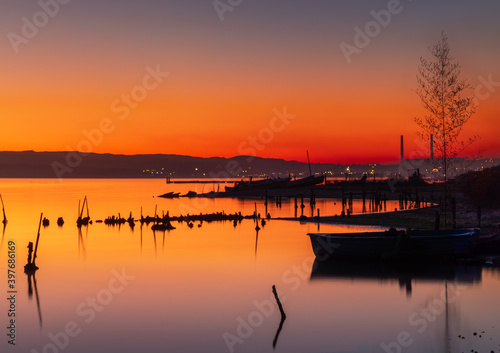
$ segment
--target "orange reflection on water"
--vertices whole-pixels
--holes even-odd
[[[256,233],[254,220],[246,219],[234,226],[232,222],[195,222],[192,229],[185,223],[172,222],[176,229],[165,232],[152,232],[151,225],[137,223],[133,229],[126,223],[119,227],[95,222],[78,230],[76,223],[78,200],[88,197],[91,217],[94,221],[119,213],[126,218],[131,211],[137,219],[142,206],[144,215],[153,215],[156,205],[159,213],[169,211],[172,216],[188,212],[233,212],[252,213],[256,202],[232,199],[198,200],[164,200],[153,197],[174,189],[183,193],[200,185],[166,185],[163,180],[3,180],[0,185],[9,221],[5,230],[5,241],[14,240],[17,245],[18,306],[23,338],[18,347],[21,351],[40,350],[49,340],[47,335],[62,330],[67,322],[74,321],[83,331],[71,341],[71,352],[119,348],[123,353],[145,349],[150,352],[179,351],[224,351],[228,349],[221,336],[226,332],[236,335],[240,318],[245,321],[261,305],[269,305],[273,310],[237,348],[238,352],[273,351],[272,342],[281,319],[270,288],[275,284],[287,316],[276,348],[287,352],[344,350],[355,351],[359,345],[379,350],[381,342],[391,342],[403,328],[412,333],[414,351],[422,351],[439,344],[446,333],[444,315],[439,315],[421,335],[407,322],[410,315],[441,295],[445,282],[436,269],[437,279],[430,280],[414,277],[383,276],[372,268],[352,273],[353,267],[316,277],[312,272],[314,258],[307,232],[344,232],[368,230],[373,228],[336,225],[321,225],[271,219]],[[459,323],[449,329],[455,333],[495,324],[497,316],[490,308],[496,303],[495,295],[500,289],[498,272],[475,269],[456,302],[450,308],[450,317]],[[43,325],[40,325],[36,300],[28,296],[28,277],[21,272],[27,257],[27,243],[35,241],[41,211],[51,222],[50,226],[41,229],[36,276]],[[284,204],[282,209],[269,205],[271,214],[289,214],[294,211],[293,202]],[[113,292],[117,285],[116,273],[124,274],[126,283]],[[324,201],[323,208],[335,212],[333,202]],[[63,217],[66,223],[60,228],[55,223],[57,217]],[[0,261],[6,262],[6,246],[4,241]],[[263,201],[257,201],[258,212],[264,213]],[[0,312],[6,312],[6,302],[1,301]],[[406,294],[408,280],[411,285],[411,295]],[[88,300],[98,300],[95,310]],[[458,347],[466,347],[464,342],[453,342]]]

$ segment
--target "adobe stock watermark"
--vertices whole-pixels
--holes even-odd
[[[283,132],[293,119],[297,116],[287,113],[287,107],[283,107],[281,111],[275,108],[272,112],[274,114],[266,126],[262,128],[254,135],[248,136],[246,140],[242,141],[238,146],[237,150],[240,155],[247,155],[246,161],[249,163],[257,156],[258,152],[264,150],[266,146],[272,143],[277,133]],[[218,183],[221,180],[229,180],[238,176],[245,169],[237,160],[228,160],[222,171],[216,172],[212,170],[207,173],[210,178]],[[208,198],[194,197],[196,198],[189,198],[189,202],[182,202],[178,209],[183,213],[194,214],[198,213],[207,208],[210,202]]]
[[[457,285],[453,284],[447,287],[442,289],[439,296],[428,302],[427,306],[420,307],[411,314],[408,318],[408,324],[414,329],[416,334],[421,334],[425,332],[429,326],[429,323],[435,322],[438,317],[444,313],[445,313],[447,305],[454,302],[461,294],[461,290],[467,289],[466,285],[460,289]],[[403,330],[396,335],[396,340],[388,343],[382,342],[381,341],[380,346],[383,352],[388,353],[402,353],[404,349],[412,345],[415,341],[415,334],[412,335],[409,331]]]
[[[478,76],[478,79],[480,83],[475,89],[475,96],[474,96],[477,100],[482,101],[489,99],[494,92],[495,92],[497,87],[500,87],[500,81],[494,81],[493,78],[493,74],[490,73],[486,79],[483,75]]]
[[[285,130],[285,129],[296,116],[287,112],[287,107],[283,107],[281,112],[277,108],[273,109],[274,116],[269,121],[268,125],[260,129],[257,134],[248,136],[248,138],[240,143],[237,150],[239,154],[247,156],[246,161],[249,162],[253,161],[259,151],[263,151],[275,138],[276,134]],[[212,171],[209,174],[212,179],[229,179],[242,172],[244,169],[237,161],[231,160],[233,161],[228,161],[223,171],[216,173]]]
[[[274,298],[274,294],[271,293],[269,297],[260,301],[254,300],[251,304],[256,308],[246,315],[236,317],[236,327],[233,334],[227,331],[222,334],[222,338],[230,353],[234,353],[238,345],[243,345],[246,340],[250,338],[258,327],[262,326],[267,318],[271,317],[278,307]],[[315,246],[314,252],[316,256],[305,257],[300,265],[293,265],[282,274],[280,287],[285,287],[286,291],[277,290],[277,294],[283,304],[287,299],[286,293],[297,291],[310,276],[310,271],[314,272],[318,264],[328,259],[340,245],[329,243],[320,238]]]
[[[28,44],[30,40],[37,36],[40,30],[48,25],[50,19],[55,17],[60,11],[60,5],[67,5],[72,0],[39,0],[37,3],[40,8],[40,10],[36,12],[29,18],[24,15],[21,19],[21,27],[19,33],[10,32],[6,35],[16,55],[20,50],[20,46]]]
[[[373,19],[365,24],[363,28],[356,26],[354,28],[354,35],[352,44],[345,42],[340,42],[340,49],[348,64],[352,62],[352,56],[355,54],[359,54],[371,43],[372,39],[378,36],[382,33],[382,29],[389,26],[394,16],[400,14],[404,8],[400,1],[401,0],[389,0],[387,4],[387,8],[377,11],[373,10],[369,12]]]
[[[213,4],[215,10],[221,22],[225,20],[224,14],[229,11],[230,12],[232,12],[239,6],[243,3],[243,0],[214,0],[212,4]]]
[[[96,293],[95,297],[89,297],[84,301],[79,304],[76,308],[76,315],[84,322],[68,321],[60,331],[54,333],[50,332],[47,335],[49,342],[44,345],[39,349],[35,348],[31,349],[31,353],[57,353],[66,349],[70,344],[71,339],[76,337],[83,332],[83,323],[88,324],[92,323],[100,312],[104,311],[106,307],[110,305],[114,298],[124,290],[135,277],[127,274],[123,268],[121,273],[115,270],[110,271],[113,276],[108,282],[107,286]]]
[[[56,176],[60,179],[66,174],[71,172],[81,164],[84,158],[103,142],[105,135],[112,133],[116,129],[116,125],[111,118],[102,118],[96,126],[90,130],[84,129],[82,131],[83,138],[74,146],[66,146],[67,152],[64,163],[54,161],[51,165]],[[161,71],[160,65],[156,65],[155,69],[150,66],[145,67],[146,72],[140,84],[133,87],[129,93],[123,94],[111,103],[111,112],[117,115],[120,122],[129,117],[131,110],[137,108],[141,102],[145,101],[150,92],[158,88],[164,80],[170,73]]]

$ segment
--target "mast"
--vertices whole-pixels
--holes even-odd
[[[308,162],[309,170],[309,176],[313,175],[312,174],[310,162],[308,150],[306,150]]]

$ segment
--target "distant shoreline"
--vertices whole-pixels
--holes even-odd
[[[375,163],[367,164],[311,163],[310,169],[308,163],[274,158],[264,158],[255,156],[215,157],[209,158],[162,154],[142,155],[120,155],[91,153],[83,154],[76,152],[36,152],[32,151],[16,152],[0,151],[0,178],[47,178],[76,179],[89,178],[108,179],[112,178],[123,179],[133,179],[148,178],[159,179],[169,177],[173,179],[185,178],[214,180],[268,177],[289,176],[300,178],[313,174],[318,175],[326,174],[328,178],[340,178],[348,175],[350,180],[359,179],[366,174],[371,178],[382,178],[398,176],[408,177],[415,168],[419,168],[422,175],[436,176],[429,160],[423,159],[406,159],[404,163],[380,164]],[[500,164],[500,158],[485,158],[484,159],[471,161],[475,168],[487,168]]]

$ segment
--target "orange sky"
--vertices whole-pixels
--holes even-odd
[[[484,0],[476,4],[459,3],[452,10],[429,2],[401,5],[403,10],[358,54],[348,63],[339,48],[341,42],[353,43],[355,25],[362,27],[372,19],[369,11],[383,11],[388,3],[360,1],[357,5],[330,4],[320,1],[309,7],[293,2],[267,7],[261,2],[241,5],[221,21],[213,8],[200,2],[180,5],[123,2],[119,7],[91,2],[85,6],[73,2],[60,7],[59,12],[26,44],[19,45],[17,54],[8,40],[2,43],[4,55],[0,96],[0,150],[18,150],[55,151],[81,149],[92,141],[92,151],[100,153],[169,153],[199,156],[235,156],[252,146],[258,156],[304,160],[307,148],[315,162],[378,162],[397,161],[399,157],[399,135],[404,134],[406,154],[417,148],[413,116],[423,114],[415,91],[419,56],[428,56],[428,48],[438,40],[441,30],[445,27],[453,54],[462,66],[462,76],[474,86],[484,85],[485,77],[500,82],[500,51],[491,45],[500,27],[491,12],[494,5]],[[479,134],[482,139],[471,147],[470,154],[482,148],[485,156],[499,156],[498,125],[500,89],[494,85],[481,91],[480,108],[464,132],[464,136]],[[30,17],[41,9],[35,4],[9,9],[1,27],[4,33],[21,33],[23,16]],[[284,108],[295,117],[282,126],[273,117]],[[121,99],[133,93],[147,93],[139,103],[133,100],[126,109]],[[168,77],[147,78],[150,91],[143,88],[148,69],[168,73]],[[84,134],[107,123],[107,132],[92,135]],[[254,136],[258,145],[250,145]]]

